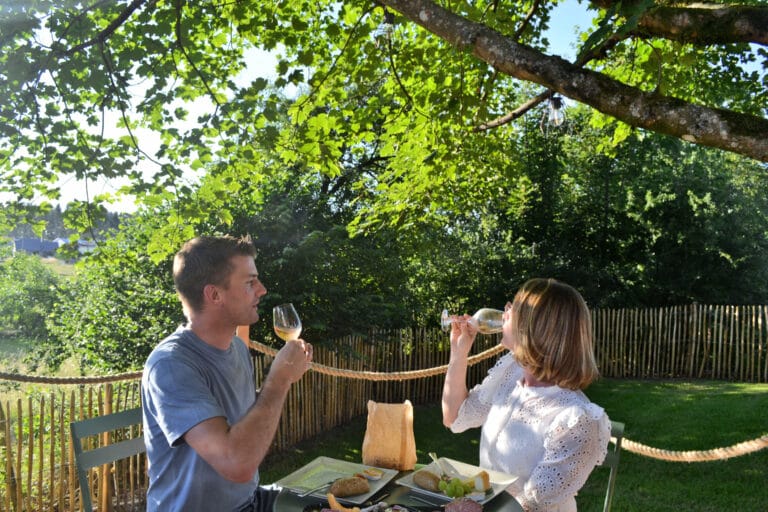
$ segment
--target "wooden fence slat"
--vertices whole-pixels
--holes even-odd
[[[37,454],[39,459],[43,461],[43,455],[45,452],[43,441],[45,429],[45,415],[42,413],[38,419],[37,446]],[[35,501],[37,505],[37,510],[43,510],[43,464],[38,464],[37,473],[37,495]],[[53,464],[53,460],[48,460],[49,465]],[[30,445],[30,451],[33,449]],[[29,466],[32,466],[31,461]]]
[[[17,443],[16,450],[16,462],[15,475],[17,475],[16,496],[16,506],[20,508],[24,506],[24,502],[22,494],[23,482],[22,462],[24,452],[22,449],[23,427],[23,416],[22,401],[19,397],[17,401],[17,418],[20,418],[17,422],[17,431],[14,437]]]
[[[33,411],[33,407],[32,396],[27,396],[27,409],[30,413],[26,420],[28,426],[27,439],[26,444],[31,448],[27,450],[26,463],[27,468],[26,475],[26,483],[22,485],[28,489],[33,488],[32,479],[32,475],[33,467],[31,463],[34,455],[34,448],[36,445],[34,437],[34,421],[35,415],[30,412]],[[45,410],[45,397],[41,395],[40,402],[41,413]],[[31,499],[25,499],[25,502],[28,507],[31,507]]]
[[[768,364],[765,365],[765,371],[762,375],[762,380],[760,380],[760,369],[763,364],[763,360],[768,361],[768,357],[765,357],[765,346],[766,338],[765,333],[766,325],[768,325],[764,320],[766,317],[766,310],[768,306],[761,306],[758,310],[757,320],[758,330],[758,337],[757,341],[758,345],[757,354],[757,373],[759,382],[764,382],[768,381]]]
[[[15,479],[13,471],[13,452],[11,440],[11,425],[10,402],[6,402],[0,405],[0,425],[2,428],[2,444],[5,452],[4,463],[5,468],[4,505],[4,510],[10,511],[15,509],[15,504],[13,500],[15,496],[15,491],[13,484]]]
[[[55,469],[58,493],[57,500],[59,504],[57,508],[65,508],[65,504],[67,500],[67,481],[63,478],[66,474],[66,466],[64,463],[68,457],[68,431],[69,433],[67,418],[65,414],[66,406],[65,396],[62,392],[58,395],[61,403],[57,405],[55,399],[56,395],[51,392],[51,432],[56,434],[56,441],[58,444],[58,459],[54,459],[55,447],[52,447],[51,456],[49,460],[49,466]]]
[[[75,507],[75,499],[77,480],[75,469],[74,456],[74,450],[70,442],[66,442],[67,450],[68,469],[67,473],[68,477],[68,484],[69,497],[67,511],[72,512],[80,509]],[[70,399],[68,406],[69,412],[69,418],[75,418],[75,394],[72,390],[69,395]],[[61,428],[64,429],[64,423],[62,420]]]

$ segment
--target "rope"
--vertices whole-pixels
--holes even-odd
[[[332,367],[312,362],[310,368],[319,373],[344,378],[359,379],[375,381],[399,381],[417,379],[447,373],[448,365],[440,366],[428,369],[396,372],[378,372],[349,370]],[[503,345],[497,345],[493,347],[468,358],[468,364],[471,366],[496,355],[504,350]],[[271,356],[275,356],[278,350],[251,340],[250,343],[251,348]]]
[[[758,451],[768,447],[768,434],[758,438],[726,447],[697,451],[673,451],[650,447],[626,438],[622,440],[622,449],[643,456],[660,460],[675,462],[701,462],[727,459]],[[319,373],[344,378],[361,379],[375,381],[400,381],[434,376],[447,372],[448,364],[429,369],[397,372],[380,372],[347,370],[311,362],[311,369]],[[0,379],[15,381],[54,384],[91,384],[136,379],[141,377],[142,371],[136,371],[107,376],[81,377],[51,377],[31,376],[0,372]],[[469,358],[467,363],[471,366],[496,355],[504,350],[503,345],[497,345]],[[278,350],[250,339],[250,347],[257,351],[273,357],[277,354]]]
[[[636,454],[660,460],[675,462],[700,462],[722,460],[739,456],[754,452],[768,447],[768,433],[758,438],[726,447],[722,447],[708,450],[696,451],[673,451],[650,447],[630,440],[625,438],[622,443],[622,448]]]
[[[0,372],[0,379],[19,382],[54,384],[94,384],[119,381],[124,380],[132,380],[140,378],[142,374],[141,370],[107,376],[79,377],[55,377],[33,376],[10,373]]]
[[[311,363],[310,369],[319,373],[338,377],[376,381],[398,381],[409,380],[433,376],[447,372],[448,365],[422,370],[395,372],[381,372],[346,370],[316,363]],[[24,375],[12,373],[0,372],[0,379],[19,382],[53,384],[93,384],[138,379],[143,374],[140,370],[107,376],[79,377],[53,377]],[[496,355],[504,350],[503,345],[498,345],[468,358],[468,364],[473,365]],[[263,344],[251,340],[250,345],[253,349],[273,357],[277,354],[278,350]]]

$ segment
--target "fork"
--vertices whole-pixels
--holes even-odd
[[[334,481],[335,480],[331,480],[329,481],[324,483],[314,488],[312,488],[306,491],[304,491],[298,494],[299,497],[305,497],[326,487],[331,485]]]

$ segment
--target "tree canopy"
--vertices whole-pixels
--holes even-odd
[[[607,0],[595,2],[600,6],[593,31],[586,34],[575,63],[547,55],[540,42],[541,27],[546,25],[553,4],[535,1],[529,4],[494,2],[479,8],[444,7],[430,0],[381,0],[409,20],[429,30],[459,50],[469,53],[491,66],[495,72],[538,84],[591,107],[628,125],[674,136],[690,142],[728,150],[768,162],[768,120],[764,119],[766,104],[765,46],[768,42],[768,8],[763,1],[756,5],[723,5],[708,3],[666,5],[652,0],[622,1]],[[763,57],[763,72],[749,71],[745,64],[757,62],[758,54]],[[743,91],[717,86],[717,76],[725,77]]]
[[[101,179],[115,180],[149,207],[189,196],[203,174],[214,172],[205,185],[206,210],[188,205],[183,219],[191,224],[211,214],[232,219],[226,203],[263,165],[252,145],[269,144],[281,166],[296,166],[331,177],[342,176],[355,166],[374,165],[378,172],[354,176],[361,203],[355,228],[363,230],[392,221],[404,229],[440,216],[440,212],[470,208],[474,198],[497,193],[500,178],[513,175],[521,166],[504,148],[523,138],[521,116],[540,118],[555,93],[589,106],[592,126],[609,128],[592,149],[610,157],[634,127],[741,154],[757,161],[768,162],[768,122],[766,118],[766,6],[764,2],[719,5],[656,4],[650,0],[582,5],[593,14],[593,23],[584,34],[575,63],[548,54],[550,44],[543,35],[556,2],[487,2],[438,5],[430,0],[238,2],[172,2],[141,0],[84,3],[64,0],[3,1],[0,17],[0,191],[23,201],[58,198],[60,180],[77,179],[84,183],[82,201],[87,204],[110,200],[110,196],[92,194],[88,186]],[[273,79],[258,76],[252,62],[256,50],[271,52],[278,59]],[[287,90],[297,91],[288,112],[282,110]],[[279,116],[288,116],[288,126],[274,124]]]

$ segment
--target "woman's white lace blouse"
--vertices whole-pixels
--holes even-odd
[[[480,466],[520,477],[507,489],[527,511],[576,512],[575,495],[584,484],[594,467],[604,461],[610,436],[610,420],[602,408],[590,402],[584,393],[555,386],[543,387],[528,387],[523,382],[523,370],[509,352],[499,359],[481,384],[475,385],[462,405],[457,418],[451,426],[453,433],[482,426],[480,449]]]

